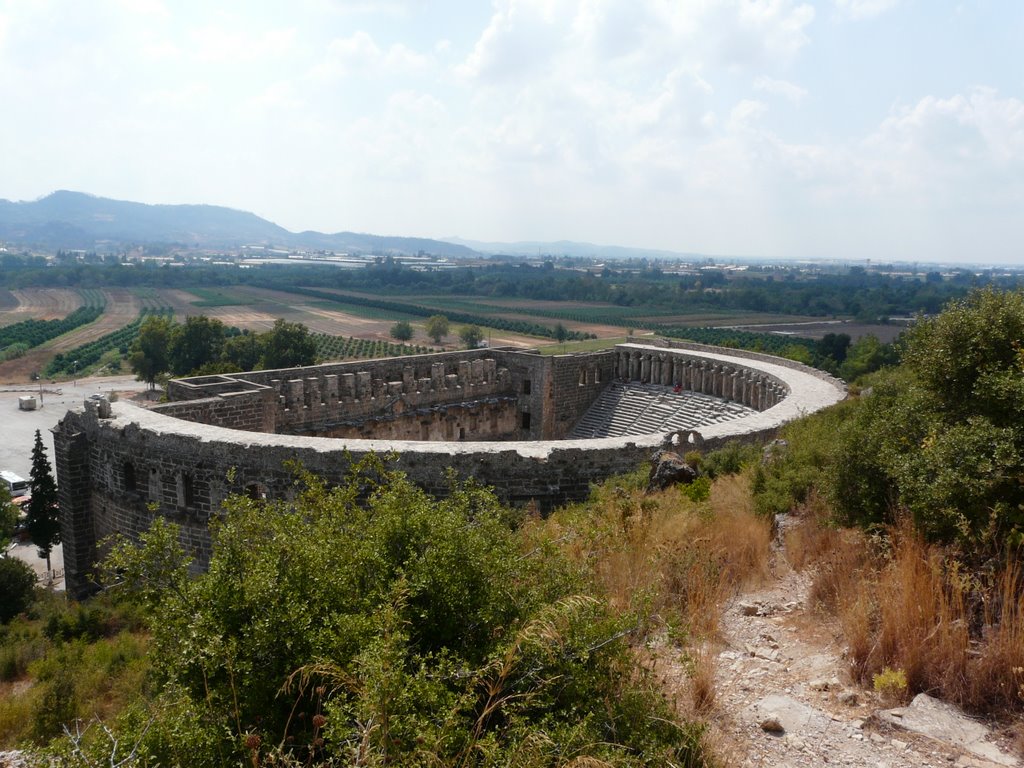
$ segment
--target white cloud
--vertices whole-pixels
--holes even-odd
[[[777,79],[762,75],[754,79],[754,89],[781,96],[793,103],[799,103],[807,96],[807,90],[795,84],[785,80]]]
[[[166,6],[162,0],[117,0],[117,5],[120,11],[126,13],[154,17],[158,19],[164,19],[169,18],[170,14]]]
[[[431,66],[432,60],[429,56],[421,54],[402,44],[394,44],[385,50],[380,47],[369,33],[360,30],[348,37],[333,40],[328,46],[324,59],[311,70],[311,76],[317,79],[336,79],[352,75],[358,72],[370,72],[377,71],[389,74],[409,74],[424,71]]]
[[[458,69],[459,74],[466,77],[495,81],[522,79],[545,70],[550,62],[554,60],[563,46],[571,18],[569,14],[556,12],[559,3],[540,0],[505,0],[498,4],[489,24],[483,32],[466,60]]]
[[[151,90],[140,95],[140,102],[143,106],[152,107],[158,107],[169,112],[189,110],[196,109],[208,103],[211,95],[211,90],[208,84],[201,82],[190,82],[174,88]]]
[[[760,119],[767,111],[767,106],[762,102],[755,100],[742,100],[732,109],[728,123],[729,130],[734,131],[745,130],[757,123]]]
[[[672,0],[656,0],[638,4],[630,0],[498,0],[490,22],[460,69],[462,75],[487,81],[516,80],[548,71],[555,75],[593,75],[591,70],[621,73],[622,64],[666,70],[685,65],[692,69],[721,62],[742,69],[770,64],[776,66],[790,61],[809,41],[807,30],[815,15],[812,5],[791,0],[738,0],[679,3]]]
[[[843,16],[855,20],[861,20],[876,17],[893,9],[899,4],[901,0],[835,0],[836,7]]]
[[[1024,103],[1020,99],[1001,97],[993,89],[977,88],[966,94],[958,94],[948,98],[924,97],[915,104],[897,109],[864,141],[866,178],[870,190],[893,195],[913,193],[946,200],[1005,200],[1007,194],[1018,200],[1024,199]]]
[[[292,28],[282,29],[273,29],[252,33],[232,23],[216,23],[196,28],[189,34],[191,54],[201,61],[209,63],[242,62],[262,58],[285,55],[292,49],[296,36],[296,30]]]
[[[255,109],[273,111],[295,111],[305,106],[305,102],[296,93],[292,83],[285,81],[279,81],[269,85],[260,93],[249,101],[249,106]]]

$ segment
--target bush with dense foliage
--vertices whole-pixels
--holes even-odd
[[[473,484],[454,486],[448,499],[437,502],[374,459],[362,464],[345,485],[331,489],[304,475],[294,503],[231,499],[214,530],[215,546],[208,573],[192,578],[174,526],[159,519],[136,547],[121,543],[109,563],[119,591],[145,607],[161,695],[143,711],[126,712],[115,727],[122,745],[139,743],[138,754],[151,762],[174,763],[187,747],[189,765],[216,765],[243,760],[255,763],[272,755],[309,763],[423,765],[552,765],[572,758],[601,760],[614,765],[693,765],[700,758],[699,729],[676,722],[653,680],[637,663],[626,640],[644,620],[629,612],[613,612],[602,598],[586,567],[565,557],[552,541],[519,534],[520,517]],[[83,741],[99,754],[111,746],[101,730]]]
[[[36,580],[35,575],[31,567],[22,561],[12,557],[0,556],[0,624],[7,622],[26,609],[32,602]]]
[[[920,320],[907,336],[901,369],[879,377],[855,415],[840,432],[831,499],[844,519],[853,522],[891,522],[893,512],[905,509],[911,514],[918,529],[931,541],[958,543],[968,552],[993,553],[1024,543],[1024,318],[1024,294],[983,289],[953,303],[935,318]]]
[[[1024,541],[1024,293],[982,289],[954,302],[935,318],[920,319],[904,340],[903,365],[874,374],[864,395],[785,429],[788,449],[760,470],[754,486],[761,508],[775,513],[803,500],[812,486],[824,492],[840,522],[869,526],[889,525],[906,512],[929,542],[956,544],[967,557],[1003,556]]]

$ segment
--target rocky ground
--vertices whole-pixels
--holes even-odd
[[[719,623],[719,642],[708,649],[715,666],[715,700],[707,719],[712,723],[712,740],[727,766],[785,768],[821,766],[867,766],[882,768],[989,768],[1024,765],[1014,753],[1013,734],[969,718],[955,708],[921,694],[908,707],[890,708],[874,692],[852,684],[843,658],[844,646],[837,623],[806,605],[811,576],[790,570],[780,552],[776,552],[775,577],[766,587],[740,595],[725,607]],[[674,673],[685,679],[687,671],[677,663]]]

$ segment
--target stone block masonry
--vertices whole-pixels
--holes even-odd
[[[710,448],[735,438],[752,439],[771,436],[783,422],[841,400],[846,395],[842,383],[807,368],[774,358],[737,356],[729,350],[626,344],[597,353],[548,357],[528,352],[488,349],[179,380],[169,384],[170,403],[148,410],[129,403],[91,403],[68,412],[54,430],[67,588],[76,597],[91,591],[90,577],[100,555],[97,544],[114,532],[137,538],[158,514],[179,524],[182,540],[200,570],[210,561],[211,545],[208,524],[228,494],[241,493],[256,498],[290,498],[296,489],[287,463],[295,460],[330,483],[341,483],[352,463],[371,452],[391,456],[392,466],[433,495],[447,494],[449,470],[492,487],[501,499],[513,503],[537,502],[542,509],[587,496],[591,484],[632,469],[668,442],[685,441]],[[676,432],[571,440],[563,440],[612,381],[685,388],[750,407],[749,415]]]

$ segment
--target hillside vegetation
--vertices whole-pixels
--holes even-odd
[[[138,548],[119,543],[107,565],[109,590],[86,607],[61,612],[46,602],[7,627],[8,678],[33,680],[27,691],[0,704],[0,742],[34,741],[70,765],[279,765],[555,765],[712,766],[696,707],[661,687],[646,648],[668,642],[686,656],[689,642],[714,632],[714,605],[739,583],[762,576],[771,529],[743,503],[743,482],[733,479],[648,496],[643,473],[617,479],[596,490],[590,502],[563,510],[546,520],[504,507],[487,491],[470,484],[455,485],[448,500],[435,501],[371,458],[342,487],[329,489],[297,469],[297,498],[292,503],[231,499],[216,527],[216,546],[209,573],[191,578],[173,525],[158,520]],[[81,720],[62,737],[61,724]]]
[[[786,428],[787,445],[754,477],[755,503],[768,514],[800,508],[809,519],[792,542],[799,563],[818,568],[817,594],[823,607],[838,612],[847,634],[853,674],[868,684],[888,669],[902,672],[907,693],[936,693],[977,711],[1004,712],[1024,708],[1024,586],[1020,568],[1024,523],[1024,294],[984,289],[950,305],[940,316],[919,322],[905,342],[902,366],[875,373],[857,398]]]
[[[33,744],[66,765],[710,766],[719,764],[706,735],[716,707],[714,652],[720,611],[739,589],[772,579],[773,535],[779,514],[788,513],[782,552],[792,566],[813,574],[812,608],[838,616],[852,678],[898,700],[927,691],[982,714],[1017,718],[1024,709],[1024,588],[1020,568],[1024,499],[1024,295],[981,289],[917,325],[901,347],[903,363],[871,375],[848,402],[789,425],[771,449],[735,445],[685,459],[702,471],[696,483],[649,493],[644,470],[605,482],[585,502],[558,510],[548,518],[504,507],[486,490],[453,478],[450,498],[435,501],[387,469],[387,457],[367,459],[339,488],[329,488],[297,467],[294,501],[229,500],[216,526],[210,572],[192,577],[174,525],[159,518],[139,546],[118,542],[106,566],[105,593],[84,607],[39,601],[3,628],[0,679],[11,682],[0,702],[0,745]],[[667,687],[657,660],[675,658],[688,676],[683,686]]]

